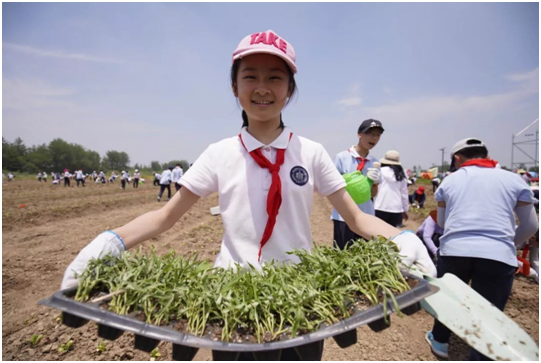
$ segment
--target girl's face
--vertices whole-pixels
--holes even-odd
[[[360,142],[361,146],[366,149],[370,150],[376,146],[379,141],[382,134],[382,130],[378,128],[372,128],[367,131],[367,132],[359,134],[358,135]]]
[[[289,89],[289,77],[287,67],[283,60],[276,56],[268,54],[253,54],[242,59],[236,79],[236,84],[233,85],[233,92],[238,99],[243,109],[247,114],[250,121],[255,121],[264,122],[279,119],[280,114],[286,103],[291,93]]]

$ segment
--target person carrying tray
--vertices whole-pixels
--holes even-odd
[[[82,273],[90,259],[106,255],[119,256],[125,251],[170,229],[201,197],[205,198],[215,192],[219,194],[220,209],[225,231],[220,252],[215,261],[216,267],[231,268],[237,264],[246,269],[251,265],[258,269],[264,264],[273,261],[299,263],[299,257],[286,253],[296,249],[310,250],[313,246],[310,223],[310,216],[315,191],[327,198],[340,214],[353,232],[367,239],[380,235],[390,239],[397,245],[406,266],[416,265],[427,274],[435,276],[436,270],[423,244],[413,232],[402,232],[371,215],[363,213],[345,190],[346,183],[322,145],[300,136],[283,123],[281,112],[296,91],[295,74],[297,70],[295,52],[291,44],[270,30],[247,35],[240,43],[232,56],[231,79],[232,91],[242,107],[242,128],[239,134],[210,145],[180,180],[182,187],[162,208],[147,213],[121,227],[102,233],[81,251],[66,270],[62,283],[62,289],[78,285],[76,274]],[[282,359],[295,355],[294,348],[283,350]]]

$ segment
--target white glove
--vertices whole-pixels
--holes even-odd
[[[95,238],[91,243],[84,247],[73,261],[68,267],[65,272],[61,286],[62,290],[78,285],[78,281],[75,275],[80,275],[87,266],[88,262],[93,258],[105,257],[108,253],[112,256],[117,257],[125,250],[125,245],[119,236],[115,233],[111,231],[105,231]]]
[[[366,175],[371,181],[372,179],[373,184],[379,184],[380,182],[381,174],[379,169],[377,168],[368,168],[367,171],[367,175]]]
[[[426,248],[421,240],[417,236],[416,234],[411,231],[404,231],[392,239],[392,240],[397,246],[402,257],[402,262],[409,267],[414,265],[420,269],[425,274],[433,277],[437,276],[436,268],[429,255]]]

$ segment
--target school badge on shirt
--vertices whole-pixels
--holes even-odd
[[[293,182],[298,185],[301,186],[305,185],[308,181],[309,179],[308,172],[301,166],[296,166],[292,168],[290,172],[290,176]]]

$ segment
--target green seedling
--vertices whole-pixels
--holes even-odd
[[[58,323],[58,324],[62,323],[62,318],[63,317],[59,316],[55,319],[56,323]]]
[[[221,326],[221,341],[230,341],[235,331],[241,329],[248,331],[260,342],[270,335],[272,341],[284,333],[293,337],[318,330],[323,323],[332,324],[350,316],[351,304],[367,301],[374,306],[383,301],[384,316],[387,315],[388,299],[399,312],[394,295],[410,289],[399,269],[400,257],[395,245],[382,237],[369,241],[354,243],[345,251],[325,246],[315,247],[310,252],[303,250],[289,252],[299,263],[293,264],[273,262],[263,265],[259,271],[252,267],[246,270],[239,266],[235,269],[214,268],[211,262],[198,260],[194,250],[186,258],[173,252],[157,257],[154,247],[150,254],[143,254],[142,250],[124,253],[118,258],[106,256],[98,260],[90,260],[86,270],[81,274],[79,287],[75,297],[76,301],[88,301],[95,291],[121,292],[113,296],[108,307],[112,312],[122,315],[140,311],[147,323],[157,325],[168,324],[173,320],[187,321],[187,331],[197,336],[204,335],[209,324]]]
[[[38,335],[34,334],[29,341],[33,347],[34,346],[37,345],[39,341],[43,338],[43,335],[41,334]]]
[[[96,348],[96,352],[104,352],[106,351],[106,347],[104,341],[100,341],[100,342]]]
[[[156,348],[151,351],[151,356],[150,360],[153,361],[157,360],[155,359],[161,357],[161,355],[158,349],[159,348]]]
[[[73,344],[73,340],[69,340],[68,342],[61,344],[60,348],[58,350],[59,353],[67,352],[71,349]]]

